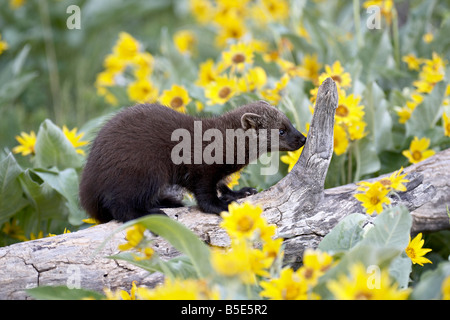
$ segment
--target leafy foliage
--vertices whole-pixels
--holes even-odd
[[[5,146],[0,152],[0,246],[38,237],[88,227],[82,220],[87,216],[79,207],[77,192],[79,176],[88,150],[81,142],[92,142],[99,127],[120,108],[141,102],[161,101],[181,112],[204,116],[215,116],[254,100],[265,99],[283,111],[300,131],[306,133],[312,115],[316,89],[324,77],[331,76],[339,85],[340,107],[336,115],[335,148],[326,181],[327,188],[374,177],[396,170],[450,146],[449,97],[450,24],[449,5],[446,1],[379,1],[376,5],[381,6],[380,28],[369,28],[370,13],[366,9],[374,1],[349,1],[263,0],[234,2],[202,0],[167,1],[138,1],[82,0],[77,3],[81,10],[81,29],[70,30],[66,26],[68,1],[43,0],[39,1],[3,1],[0,5],[0,145]],[[328,271],[317,290],[324,297],[332,297],[323,281],[345,272],[353,261],[384,266],[401,287],[407,287],[410,277],[414,282],[413,298],[438,297],[436,285],[445,276],[450,236],[444,232],[423,236],[433,249],[430,259],[437,265],[436,269],[428,266],[421,271],[410,263],[403,252],[411,222],[404,208],[387,210],[370,222],[368,217],[355,213],[340,223],[321,243],[321,249],[340,259],[339,264]],[[134,261],[142,267],[188,278],[208,274],[210,264],[200,257],[210,252],[195,237],[175,224],[155,218],[141,222],[145,227],[163,235],[187,256],[169,262]],[[277,174],[264,176],[260,174],[263,163],[250,164],[241,174],[237,184],[264,190],[285,176],[300,154],[273,153],[273,159],[281,159]],[[116,259],[136,260],[130,253],[121,253]],[[64,125],[81,128],[71,134]],[[246,297],[245,288],[238,293]],[[200,266],[193,260],[206,262]]]

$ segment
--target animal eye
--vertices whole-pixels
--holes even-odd
[[[284,129],[280,129],[279,132],[279,133],[281,136],[285,135],[286,131]]]

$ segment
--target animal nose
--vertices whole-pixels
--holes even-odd
[[[301,147],[302,146],[306,143],[306,137],[300,133],[300,135],[297,140]]]

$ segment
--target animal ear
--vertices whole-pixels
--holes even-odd
[[[241,120],[241,124],[243,129],[245,130],[252,129],[250,128],[256,129],[258,128],[261,117],[260,115],[252,113],[246,113],[242,115]]]

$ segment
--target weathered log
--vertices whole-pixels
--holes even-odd
[[[333,136],[334,114],[338,100],[335,84],[331,79],[327,79],[319,89],[315,111],[311,124],[306,145],[298,162],[290,173],[278,183],[269,189],[244,200],[263,206],[265,219],[278,226],[278,236],[285,239],[285,259],[290,262],[299,262],[304,250],[309,247],[315,248],[323,237],[344,217],[355,212],[364,212],[360,204],[353,196],[356,192],[356,183],[324,190],[324,182],[333,151]],[[117,245],[125,241],[125,231],[116,233],[100,251],[99,246],[121,225],[115,221],[80,231],[49,238],[40,239],[16,244],[0,249],[0,299],[27,299],[25,289],[43,285],[65,285],[101,291],[105,288],[129,290],[132,281],[136,280],[141,285],[153,286],[164,278],[161,274],[148,275],[145,271],[122,261],[115,261],[104,257],[119,252]],[[408,207],[413,217],[412,233],[446,229],[450,228],[446,207],[450,202],[450,148],[424,161],[406,168],[410,182],[406,185],[408,190],[391,199],[394,204],[402,203]],[[230,242],[228,236],[219,226],[221,218],[215,215],[201,213],[194,207],[172,209],[165,209],[166,213],[189,228],[207,243],[217,246],[227,246]],[[180,254],[163,239],[157,237],[154,242],[155,251],[163,258],[168,259]]]

